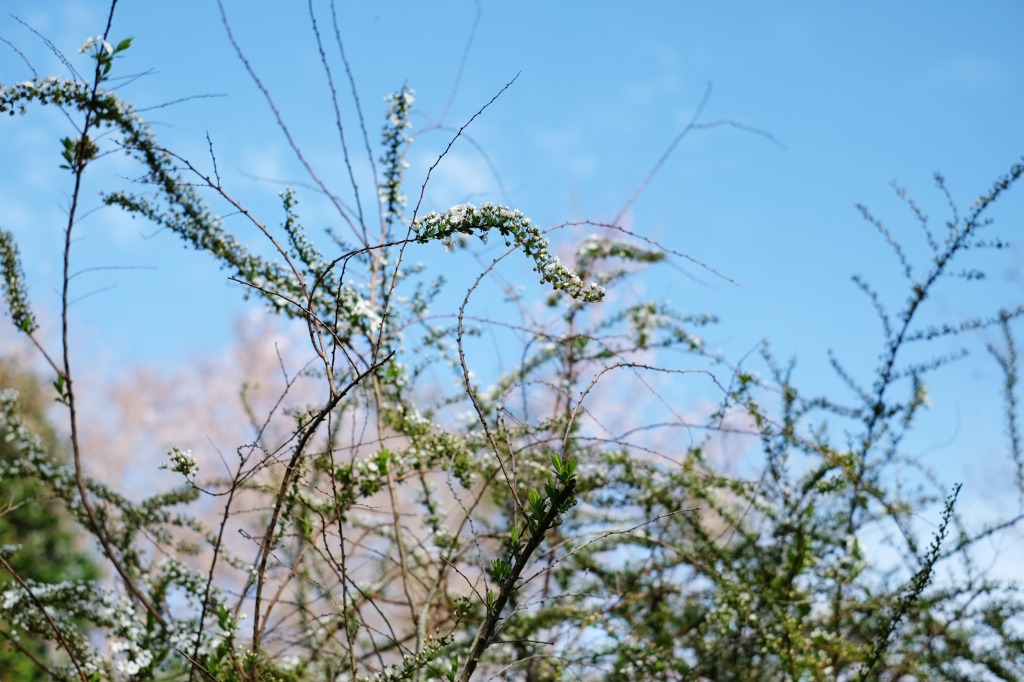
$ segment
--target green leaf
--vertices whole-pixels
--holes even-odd
[[[68,399],[66,379],[62,376],[58,376],[53,383],[54,388],[58,391],[58,397],[54,400],[67,405]]]
[[[62,157],[66,162],[66,164],[61,164],[60,168],[71,169],[74,163],[75,153],[75,143],[68,137],[66,137],[61,140],[63,146]]]
[[[490,570],[491,578],[500,584],[507,580],[511,573],[511,566],[509,562],[503,559],[495,559],[492,563]]]
[[[551,457],[551,461],[556,475],[560,475],[563,470],[563,465],[562,461],[560,457],[557,453],[553,453]]]
[[[529,503],[531,507],[536,508],[540,505],[540,493],[535,489],[531,489],[528,493],[527,497]]]

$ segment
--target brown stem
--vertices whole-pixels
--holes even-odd
[[[280,485],[271,518],[261,543],[255,600],[253,611],[254,615],[252,653],[258,654],[260,641],[266,624],[260,625],[260,609],[267,565],[271,550],[276,541],[277,527],[284,505],[285,499],[300,457],[320,425],[343,398],[369,374],[388,362],[394,356],[393,351],[381,361],[369,367],[366,371],[354,378],[344,390],[336,392],[332,386],[333,395],[326,405],[315,417],[303,433],[286,468],[285,473]]]
[[[64,249],[61,313],[63,360],[62,376],[66,383],[66,403],[68,408],[76,484],[89,527],[100,542],[104,552],[130,592],[144,607],[157,623],[166,627],[165,618],[135,583],[125,565],[117,556],[104,527],[99,522],[88,496],[82,464],[75,396],[71,371],[68,320],[70,277],[70,260],[72,237],[84,173],[88,160],[82,155],[77,160],[74,172],[75,182],[69,210]],[[86,108],[85,119],[80,139],[84,140],[96,122],[91,108]],[[92,101],[96,100],[100,85],[103,79],[102,66],[97,62],[92,88]],[[117,0],[112,0],[103,39],[107,39],[109,35]]]
[[[536,531],[518,555],[510,574],[502,584],[498,594],[479,629],[471,646],[468,659],[458,678],[458,682],[468,682],[474,672],[483,653],[493,642],[501,614],[509,600],[530,558],[540,545],[546,533],[554,524],[564,503],[572,497],[577,480],[573,478],[562,488],[557,497],[551,500],[551,507],[539,524]]]

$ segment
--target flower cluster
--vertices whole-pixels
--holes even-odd
[[[107,41],[103,39],[103,36],[94,36],[86,39],[78,51],[79,54],[93,53],[97,51],[101,50],[108,55],[114,55],[114,47]]]
[[[114,669],[119,673],[128,677],[132,677],[153,665],[154,655],[148,641],[150,634],[147,630],[145,618],[141,617],[133,603],[127,598],[123,596],[106,595],[98,614],[101,620],[110,624],[113,637],[108,645],[112,656]]]
[[[506,245],[519,247],[535,263],[534,270],[541,275],[541,281],[569,294],[573,298],[593,302],[602,300],[605,290],[594,281],[586,285],[576,272],[562,263],[558,257],[551,254],[548,249],[550,243],[536,226],[518,210],[488,202],[479,206],[469,203],[457,205],[442,213],[432,212],[414,222],[413,226],[419,243],[440,240],[448,251],[454,248],[454,239],[457,235],[476,236],[486,243],[489,231],[495,230],[501,235]]]
[[[199,467],[190,449],[182,450],[175,447],[168,454],[168,460],[159,468],[170,470],[181,474],[188,478],[193,478],[198,471]]]
[[[26,456],[37,455],[43,453],[42,440],[38,435],[32,432],[25,420],[20,407],[20,393],[15,389],[9,388],[0,390],[0,431],[3,435],[4,442],[11,443]],[[16,469],[17,462],[5,462],[12,469]]]
[[[386,117],[387,122],[382,131],[382,143],[385,151],[380,160],[384,166],[383,178],[379,190],[384,221],[390,222],[401,217],[406,205],[406,197],[401,191],[403,171],[408,166],[404,159],[404,149],[413,139],[404,132],[412,126],[408,118],[414,99],[413,90],[403,87],[399,92],[393,93],[384,98],[388,105]]]
[[[73,81],[66,81],[54,76],[43,79],[39,78],[11,85],[0,87],[0,113],[7,113],[12,116],[16,113],[25,114],[27,109],[27,104],[37,100],[39,104],[60,106],[83,103],[89,99],[89,88],[87,84]]]
[[[10,628],[8,633],[12,642],[17,642],[23,635],[48,637],[52,635],[54,624],[61,630],[64,642],[77,660],[81,670],[94,674],[107,667],[105,660],[95,654],[92,646],[78,626],[83,622],[95,620],[97,624],[104,625],[102,603],[104,592],[93,583],[78,581],[65,581],[54,583],[41,583],[28,579],[26,583],[32,595],[23,586],[17,585],[0,592],[0,620],[5,621]],[[69,665],[63,669],[59,679],[78,679],[73,667]],[[110,674],[103,676],[94,676],[89,679],[111,679]]]
[[[599,259],[605,259],[615,257],[630,261],[651,263],[661,261],[666,258],[665,252],[660,250],[644,248],[623,240],[613,239],[591,235],[581,241],[576,249],[577,259],[588,264]]]

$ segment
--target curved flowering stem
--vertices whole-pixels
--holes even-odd
[[[520,248],[526,256],[534,261],[534,271],[539,273],[541,282],[550,285],[556,290],[565,291],[570,297],[588,302],[596,302],[603,299],[606,290],[595,282],[584,283],[574,270],[564,265],[557,256],[553,256],[548,249],[550,242],[533,223],[520,210],[489,203],[476,206],[470,202],[452,207],[441,213],[432,212],[415,220],[412,225],[418,242],[441,241],[447,250],[454,249],[456,241],[474,235],[486,244],[491,232],[497,232],[507,246]]]

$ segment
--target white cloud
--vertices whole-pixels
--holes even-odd
[[[440,210],[467,201],[481,201],[486,200],[501,201],[500,192],[490,169],[485,160],[478,155],[468,155],[453,151],[446,155],[432,173],[427,189],[426,202],[423,208],[427,210]],[[416,154],[414,150],[411,165],[417,171],[407,176],[412,181],[405,190],[409,198],[410,209],[414,206],[418,196],[420,179],[425,177],[426,171],[436,159],[423,153]]]

